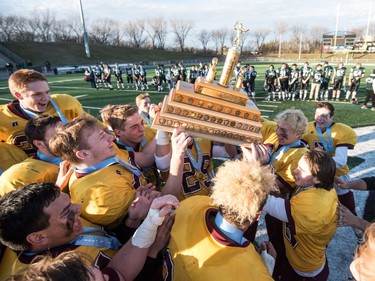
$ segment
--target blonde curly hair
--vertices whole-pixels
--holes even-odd
[[[293,129],[295,133],[303,135],[307,132],[308,120],[307,118],[301,110],[297,109],[288,109],[278,114],[275,119],[275,122],[280,123],[278,122],[283,122],[288,125]]]
[[[218,206],[225,217],[240,226],[248,222],[252,223],[256,218],[261,210],[266,200],[268,195],[275,187],[275,176],[268,166],[263,166],[257,161],[252,162],[244,160],[226,161],[219,169],[213,181],[212,193],[211,198],[214,205]]]

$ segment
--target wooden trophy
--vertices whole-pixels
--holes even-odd
[[[242,28],[242,24],[237,22],[235,28],[237,35],[233,42],[233,46],[228,53],[219,82],[214,81],[216,70],[217,58],[214,58],[209,72],[206,78],[202,77],[197,78],[195,84],[188,83],[180,80],[176,85],[164,99],[162,109],[156,116],[153,122],[152,127],[156,129],[172,132],[174,128],[180,126],[184,127],[191,136],[204,138],[219,142],[248,147],[252,143],[258,143],[262,142],[262,136],[260,132],[261,125],[260,120],[260,111],[239,85],[241,85],[243,80],[243,71],[241,71],[234,86],[230,85],[235,65],[237,64],[239,56],[239,44],[241,41],[242,33],[248,31]]]

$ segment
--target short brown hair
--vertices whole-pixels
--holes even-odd
[[[123,126],[126,121],[127,118],[133,115],[138,112],[138,108],[136,106],[132,105],[108,105],[105,107],[100,111],[103,122],[106,126],[110,126],[113,130],[118,129],[122,130]]]
[[[26,90],[27,90],[27,85],[32,82],[39,81],[43,81],[47,82],[47,80],[41,73],[34,70],[28,69],[20,69],[11,74],[8,81],[9,90],[14,97],[16,92],[21,93]]]
[[[244,160],[237,160],[235,161],[227,161],[219,168],[215,178],[211,196],[213,203],[221,209],[221,212],[231,219],[232,222],[240,226],[248,222],[252,223],[256,218],[258,214],[265,202],[269,193],[274,189],[275,177],[274,173],[267,166],[263,166],[257,161],[252,162]]]
[[[315,107],[316,109],[321,108],[325,108],[329,110],[330,112],[330,116],[331,118],[334,114],[334,107],[331,103],[327,102],[320,102],[316,103]]]
[[[55,134],[51,139],[49,143],[51,151],[57,156],[74,164],[80,163],[82,161],[74,154],[78,151],[84,149],[89,149],[88,145],[86,141],[83,137],[83,132],[87,130],[93,132],[97,127],[100,128],[99,121],[95,118],[87,114],[82,114],[71,121],[61,126],[56,129]]]
[[[60,254],[54,258],[48,254],[43,256],[41,255],[35,257],[32,262],[27,269],[15,276],[10,280],[21,280],[26,281],[30,280],[47,281],[60,281],[64,280],[79,281],[89,281],[94,275],[84,263],[83,259],[87,259],[90,260],[88,256],[82,253],[78,253],[73,251],[68,251]]]
[[[333,188],[336,169],[336,164],[334,160],[331,155],[324,151],[320,150],[308,150],[304,155],[305,159],[308,164],[312,176],[316,177],[320,182],[319,184],[315,184],[315,187],[322,188],[329,190]]]
[[[39,140],[44,141],[45,139],[45,134],[49,126],[56,126],[57,123],[61,121],[60,117],[51,115],[43,114],[41,114],[33,118],[28,121],[25,127],[25,134],[30,144],[31,143],[32,144],[34,140]]]
[[[151,97],[150,96],[148,93],[144,93],[139,95],[136,97],[136,105],[139,107],[141,100]]]

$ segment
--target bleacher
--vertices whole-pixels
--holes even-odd
[[[374,53],[375,51],[375,41],[358,41],[353,45],[353,49],[349,52],[358,53]]]

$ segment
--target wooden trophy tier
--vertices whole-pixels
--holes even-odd
[[[154,120],[152,127],[158,129],[170,132],[177,126],[183,126],[190,135],[194,137],[200,137],[219,142],[243,146],[248,146],[252,143],[259,143],[263,140],[260,131],[261,126],[260,119],[260,112],[253,102],[248,99],[247,95],[218,85],[206,82],[200,79],[195,85],[182,81],[177,82],[176,89],[171,90],[169,95],[165,97],[162,108]],[[237,103],[241,100],[241,104]]]

